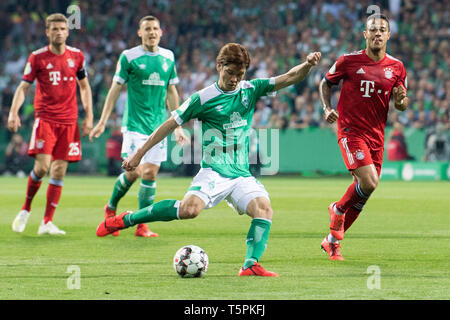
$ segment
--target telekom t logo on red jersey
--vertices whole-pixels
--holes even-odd
[[[370,98],[371,96],[368,94],[374,92],[375,88],[375,82],[373,81],[365,80],[361,80],[361,85],[360,91],[364,93],[362,97],[366,97]]]
[[[52,71],[50,72],[49,73],[49,78],[52,83],[52,85],[58,85],[61,80],[61,76],[60,71]]]

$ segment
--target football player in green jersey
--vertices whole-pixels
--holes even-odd
[[[202,124],[203,157],[200,171],[194,178],[183,200],[162,200],[146,208],[133,212],[128,211],[114,217],[105,219],[97,228],[97,236],[104,236],[139,223],[194,218],[204,209],[211,209],[224,199],[240,214],[246,214],[252,218],[251,224],[247,235],[247,251],[243,265],[239,272],[239,276],[278,276],[275,272],[265,270],[258,262],[266,248],[272,222],[273,212],[268,194],[263,185],[250,174],[248,163],[248,138],[256,102],[260,97],[289,86],[305,79],[311,68],[319,62],[321,56],[320,52],[309,53],[305,62],[296,66],[283,75],[266,79],[243,80],[250,63],[250,57],[246,48],[239,44],[229,43],[220,50],[216,62],[216,67],[219,74],[219,81],[193,94],[176,110],[172,112],[172,116],[159,127],[137,151],[123,162],[122,167],[127,170],[134,170],[148,150],[161,141],[177,127],[193,118],[200,120]]]
[[[128,96],[122,123],[123,140],[122,149],[122,157],[126,158],[130,154],[134,153],[146,141],[150,134],[166,120],[166,104],[171,112],[179,106],[179,98],[175,84],[179,82],[176,71],[174,55],[172,51],[159,46],[162,33],[159,20],[152,16],[146,16],[140,20],[138,34],[142,40],[142,44],[123,52],[120,56],[110,90],[106,98],[101,117],[98,123],[90,133],[90,139],[97,138],[104,132],[106,123],[115,105],[124,84],[126,84]],[[156,187],[156,177],[162,162],[167,159],[167,143],[165,138],[152,148],[148,150],[136,170],[124,172],[117,178],[109,201],[104,208],[105,217],[115,216],[118,202],[127,192],[136,180],[141,176],[141,182],[138,196],[139,208],[143,208],[152,204],[154,200]],[[147,225],[138,223],[135,236],[154,237],[159,235],[150,231]],[[188,141],[180,126],[174,132],[179,143]],[[113,235],[119,235],[118,231]]]

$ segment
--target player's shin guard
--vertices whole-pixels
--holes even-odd
[[[154,181],[146,180],[142,179],[141,182],[139,192],[138,194],[139,208],[140,209],[147,207],[153,204],[155,198],[156,186],[156,182]]]
[[[359,216],[367,200],[367,199],[359,202],[351,207],[345,212],[344,231],[345,232],[350,228],[353,223]]]
[[[254,218],[251,223],[250,229],[249,229],[246,240],[247,244],[247,249],[246,256],[243,268],[245,269],[253,265],[254,263],[259,261],[266,248],[272,222],[270,220],[261,218]]]
[[[129,227],[137,224],[150,222],[161,221],[169,221],[179,219],[178,212],[180,201],[176,200],[162,200],[150,206],[129,214],[124,217],[124,221],[125,227]]]
[[[111,197],[109,201],[108,206],[110,209],[116,209],[119,201],[128,191],[132,185],[134,183],[129,181],[128,180],[125,173],[121,173],[116,180]]]
[[[366,195],[362,190],[358,182],[354,181],[348,188],[346,192],[343,196],[336,204],[336,208],[341,212],[346,212],[349,208],[362,201],[367,201],[367,200],[370,195]]]
[[[53,216],[56,208],[58,205],[62,190],[63,185],[63,181],[62,180],[58,180],[51,178],[47,189],[47,201],[45,213],[44,218],[44,222],[45,224],[53,220]]]
[[[28,178],[25,201],[22,207],[22,210],[30,211],[31,209],[31,204],[33,199],[35,195],[39,189],[42,183],[42,178],[38,177],[32,169]]]

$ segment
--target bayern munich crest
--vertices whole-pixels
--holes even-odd
[[[363,160],[365,157],[364,152],[362,150],[358,150],[357,152],[356,150],[355,157],[359,160]]]
[[[384,67],[385,76],[387,79],[391,79],[393,75],[393,71],[390,67],[386,67],[385,69]]]

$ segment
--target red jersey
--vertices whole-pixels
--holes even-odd
[[[339,116],[337,121],[338,127],[338,140],[343,137],[348,136],[357,136],[365,138],[369,146],[379,147],[384,145],[384,136],[389,106],[389,102],[393,88],[401,85],[407,88],[406,71],[401,61],[387,54],[386,53],[384,58],[377,62],[373,60],[366,55],[365,50],[360,51],[340,56],[336,62],[330,69],[325,78],[329,84],[337,85],[342,78],[343,82],[337,109]]]
[[[55,54],[51,52],[48,46],[42,48],[33,52],[29,57],[24,71],[23,80],[32,83],[37,79],[37,83],[34,102],[35,114],[35,118],[42,118],[46,120],[66,124],[76,122],[78,117],[77,96],[77,78],[81,79],[86,76],[84,69],[85,59],[83,53],[78,49],[66,45],[66,49],[64,53],[60,55]]]

